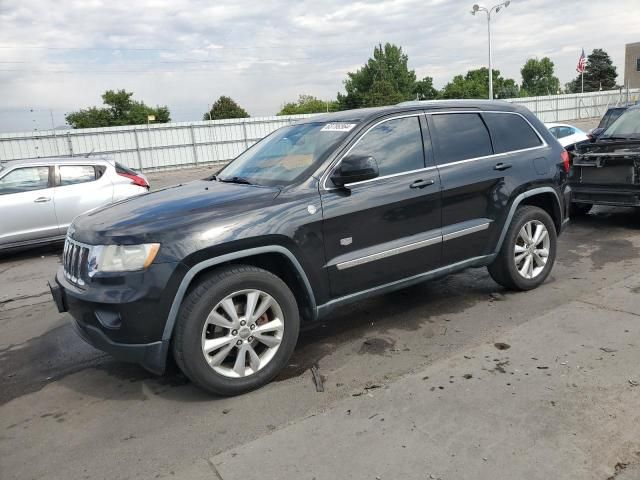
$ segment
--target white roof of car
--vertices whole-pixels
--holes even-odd
[[[562,127],[566,127],[577,128],[572,125],[561,123],[545,123],[544,125],[548,128],[554,127],[558,127],[558,126]]]
[[[86,164],[101,164],[108,163],[113,165],[115,160],[104,157],[95,157],[77,156],[75,157],[59,157],[37,158],[13,160],[0,161],[0,165],[3,167],[14,167],[20,165],[51,165],[69,163],[75,164],[79,163]]]

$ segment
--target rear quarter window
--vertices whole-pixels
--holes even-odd
[[[521,115],[506,113],[484,113],[483,116],[488,127],[491,133],[495,153],[502,153],[536,147],[542,145],[542,142],[536,133],[527,121]],[[560,128],[555,137],[560,138],[567,135]]]

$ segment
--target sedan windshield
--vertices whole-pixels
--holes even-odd
[[[622,139],[640,139],[640,108],[634,108],[627,111],[616,120],[610,127],[606,129],[601,138]]]
[[[224,182],[229,182],[275,186],[282,186],[296,182],[313,169],[343,140],[356,124],[340,122],[336,123],[314,122],[293,125],[281,128],[254,145],[239,156],[217,175],[217,179]]]

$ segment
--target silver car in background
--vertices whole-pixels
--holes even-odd
[[[67,229],[74,217],[89,210],[133,196],[145,193],[149,190],[149,183],[143,175],[109,159],[97,158],[71,157],[73,158],[58,158],[15,160],[0,163],[0,251],[10,249],[56,241],[64,239]]]

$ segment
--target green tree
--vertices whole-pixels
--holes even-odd
[[[607,52],[598,48],[593,50],[587,58],[584,75],[584,92],[590,92],[604,90],[610,90],[616,88],[617,70]],[[577,78],[566,84],[567,90],[573,93],[577,93],[581,92],[582,80],[579,74]]]
[[[437,98],[439,93],[437,89],[433,85],[433,77],[425,76],[422,80],[416,81],[414,84],[412,93],[415,99],[420,100],[428,100]]]
[[[118,91],[108,90],[101,96],[105,107],[92,107],[67,114],[65,118],[68,124],[76,129],[83,128],[92,128],[113,126],[134,125],[147,123],[147,115],[155,115],[155,123],[166,123],[170,121],[170,110],[165,106],[150,107],[142,102],[133,100],[133,93],[123,89]]]
[[[521,94],[524,96],[533,96],[552,95],[557,93],[560,87],[559,79],[554,74],[554,63],[548,57],[544,57],[540,60],[533,58],[528,59],[521,70],[522,80],[522,90]]]
[[[285,103],[280,111],[277,115],[286,115],[305,114],[337,111],[339,109],[339,105],[337,101],[325,101],[310,95],[300,95],[297,102],[293,102]]]
[[[447,99],[468,98],[488,98],[488,70],[485,66],[479,69],[470,70],[464,75],[456,75],[443,89],[441,93],[442,97]],[[511,98],[519,96],[519,87],[513,79],[506,79],[500,76],[500,70],[492,70],[493,79],[494,95],[497,98]]]
[[[236,118],[248,118],[249,114],[232,99],[227,96],[220,96],[212,106],[210,110],[203,115],[203,120],[231,119]]]
[[[348,109],[364,107],[388,105],[415,98],[414,88],[416,80],[415,70],[408,70],[408,56],[402,52],[402,48],[387,42],[384,46],[380,45],[374,48],[373,57],[369,59],[365,65],[355,72],[348,72],[348,77],[344,83],[346,94],[338,93],[338,102],[341,109]]]

